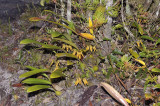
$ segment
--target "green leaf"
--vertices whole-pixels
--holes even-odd
[[[137,52],[132,50],[133,49],[129,49],[130,54],[134,57],[136,58],[140,57],[139,56]]]
[[[133,23],[137,28],[139,33],[142,35],[144,34],[144,32],[141,26],[142,25],[139,25],[136,21]]]
[[[156,41],[156,45],[160,43],[160,38]]]
[[[47,69],[36,69],[32,71],[29,71],[19,76],[19,78],[23,78],[28,77],[39,73],[49,70]]]
[[[62,36],[62,34],[56,31],[51,31],[50,33],[52,38],[59,37],[61,34]]]
[[[30,78],[23,80],[22,83],[31,84],[47,84],[51,85],[52,83],[50,81],[42,79],[34,78]]]
[[[118,29],[123,28],[123,25],[119,24],[118,24],[116,25],[115,26],[113,29],[115,30]]]
[[[43,48],[50,49],[54,49],[52,50],[56,49],[63,50],[63,51],[65,50],[60,47],[52,45],[47,44],[43,44],[42,47]]]
[[[36,85],[32,86],[27,89],[27,93],[33,92],[36,91],[43,89],[51,88],[51,86],[45,85]]]
[[[63,36],[67,37],[65,38],[72,42],[72,39],[70,35],[66,33],[63,34]]]
[[[156,68],[154,68],[150,71],[155,72],[160,72],[160,69]]]
[[[41,6],[44,6],[45,0],[41,0],[40,3]]]
[[[75,27],[73,22],[68,22],[69,26],[67,27],[69,27],[74,30],[75,30]],[[72,30],[69,30],[69,33],[67,34],[71,35],[72,34]]]
[[[58,69],[52,72],[50,76],[50,78],[55,78],[64,77],[65,75],[61,72],[63,71],[67,68],[61,68],[59,69]]]
[[[153,87],[157,88],[160,88],[160,84],[157,84]]]
[[[37,41],[29,39],[25,39],[21,41],[20,44],[28,44],[33,43],[41,45],[42,45],[44,44]]]
[[[150,41],[154,41],[154,39],[152,37],[148,36],[144,36],[146,35],[140,37],[143,39],[150,40]]]
[[[68,65],[73,65],[74,63],[70,61],[67,60],[67,65],[70,66]]]
[[[143,29],[142,29],[141,25],[138,24],[137,27],[140,34],[143,35],[144,33]]]
[[[147,53],[142,51],[142,52],[139,53],[140,57],[146,57],[147,55]]]
[[[123,55],[125,53],[123,53],[117,49],[115,49],[111,52],[114,54],[119,55]]]
[[[62,57],[68,57],[78,59],[77,56],[74,55],[69,53],[56,53],[56,55],[55,56],[59,58]]]
[[[105,37],[104,39],[103,37],[103,41],[111,41],[111,39]]]
[[[27,68],[31,70],[32,70],[39,69],[31,66],[24,66]]]
[[[124,62],[129,62],[130,58],[131,60],[131,55],[129,58],[127,54],[125,54],[125,56],[124,54],[122,58],[121,56],[121,61]]]
[[[83,73],[86,66],[84,63],[80,62],[79,62],[81,70],[82,70]]]
[[[62,42],[66,43],[72,46],[77,49],[78,49],[78,48],[75,43],[74,43],[70,41],[58,38],[54,38],[54,40],[58,40]]]

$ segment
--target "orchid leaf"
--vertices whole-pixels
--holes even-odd
[[[72,42],[67,40],[58,38],[54,38],[54,40],[58,40],[62,42],[66,43],[72,46],[77,49],[79,48],[75,45],[76,44]]]
[[[23,80],[22,83],[29,84],[47,84],[51,85],[52,83],[49,81],[43,79],[33,78],[30,78]]]
[[[60,58],[61,57],[68,57],[78,59],[77,56],[74,55],[69,53],[56,53],[56,57]]]
[[[48,70],[49,69],[34,69],[36,70],[26,72],[26,73],[20,75],[19,78],[23,78],[31,76],[36,74],[41,73]]]
[[[154,41],[154,39],[152,37],[148,36],[144,36],[146,35],[140,37],[143,39],[150,40],[150,41]]]
[[[30,87],[27,89],[27,91],[28,93],[36,91],[43,89],[51,88],[51,86],[45,85],[35,85]]]

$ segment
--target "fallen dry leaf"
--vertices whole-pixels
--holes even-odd
[[[129,106],[129,105],[126,101],[114,88],[108,84],[104,82],[101,82],[100,85],[101,86],[114,98],[119,102],[125,106]]]

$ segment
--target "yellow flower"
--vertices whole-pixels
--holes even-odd
[[[86,51],[90,50],[89,49],[89,46],[87,44]]]
[[[78,78],[75,83],[76,87],[78,84],[82,85],[82,81],[81,78]]]
[[[94,45],[93,47],[93,51],[95,52],[96,51],[96,47]]]
[[[72,46],[68,46],[69,49],[72,50]]]
[[[75,55],[76,55],[77,52],[76,49],[74,49],[72,54]]]
[[[65,43],[64,45],[63,43],[62,48],[65,49],[66,47]]]
[[[90,50],[92,53],[92,49],[93,51],[91,44],[90,46]]]
[[[87,78],[83,78],[83,81],[84,85],[88,85],[88,83],[86,79]]]

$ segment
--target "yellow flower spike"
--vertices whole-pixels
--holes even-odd
[[[69,49],[72,50],[72,46],[69,46]]]
[[[78,78],[75,83],[76,87],[77,86],[79,82]]]
[[[89,49],[89,46],[87,44],[86,51],[90,50]]]
[[[68,46],[69,45],[66,45],[66,49],[68,53],[68,48],[69,50]]]
[[[92,53],[93,50],[91,44],[90,46],[90,50]]]
[[[74,49],[72,54],[75,55],[76,55],[77,52],[76,49]]]
[[[93,36],[93,26],[91,18],[89,16],[89,26],[90,32]]]
[[[80,33],[79,35],[85,38],[90,40],[94,40],[95,38],[96,37],[88,33]]]
[[[87,78],[83,78],[83,81],[84,85],[88,85],[88,83],[86,79]]]
[[[77,56],[80,60],[81,58],[81,56],[80,52],[77,52]]]
[[[84,57],[83,53],[82,52],[81,50],[81,56]]]
[[[82,83],[81,78],[78,78],[75,83],[76,87],[78,84],[82,85]]]
[[[141,39],[140,42],[142,46],[143,44],[142,40]]]
[[[57,70],[58,68],[59,70],[59,62],[58,60],[55,64],[56,66],[54,70],[53,71]]]
[[[66,47],[66,45],[64,43],[62,46],[62,49],[65,49]]]
[[[93,49],[94,53],[96,51],[96,47],[94,45]]]
[[[137,41],[137,46],[140,47],[140,41]]]

